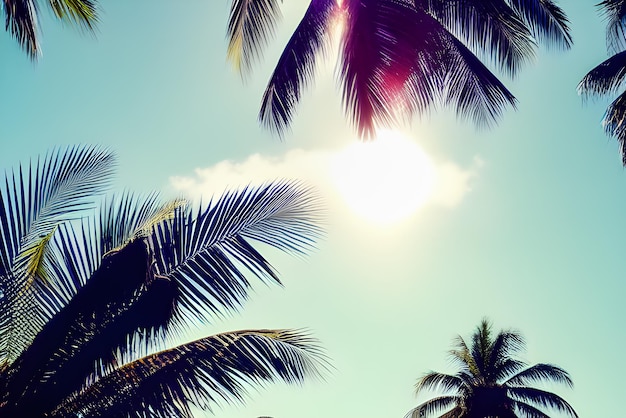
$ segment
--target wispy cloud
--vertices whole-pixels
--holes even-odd
[[[326,197],[333,200],[339,197],[336,183],[333,179],[331,166],[337,153],[333,151],[309,151],[296,149],[279,156],[266,156],[259,154],[252,155],[242,161],[225,160],[209,167],[195,169],[192,176],[174,176],[170,178],[171,187],[192,199],[213,197],[228,189],[239,188],[248,185],[257,185],[277,179],[293,179],[303,181],[319,189],[320,193]],[[435,177],[432,194],[425,204],[434,206],[451,208],[457,206],[471,190],[474,181],[483,165],[483,161],[477,156],[469,167],[463,167],[448,161],[432,161]]]

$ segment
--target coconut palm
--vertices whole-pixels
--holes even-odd
[[[5,28],[12,35],[32,59],[36,58],[41,52],[39,41],[39,23],[40,5],[38,0],[2,0],[1,4],[5,17]],[[73,24],[84,30],[92,32],[98,20],[97,0],[48,0],[47,3],[56,18],[66,23]]]
[[[602,121],[605,133],[618,141],[622,164],[626,166],[626,124],[623,120],[626,116],[626,91],[624,82],[626,73],[626,19],[626,0],[605,0],[598,4],[607,21],[607,28],[606,35],[608,52],[613,55],[587,73],[580,82],[577,90],[586,97],[597,95],[603,96],[610,95],[618,95],[616,99],[609,105]]]
[[[7,175],[0,193],[0,417],[192,417],[192,407],[209,409],[217,403],[243,400],[249,387],[280,379],[292,383],[320,375],[327,363],[321,348],[307,331],[283,329],[243,330],[208,336],[180,344],[189,326],[224,316],[240,308],[247,297],[253,276],[267,283],[280,283],[276,271],[251,243],[258,242],[292,253],[302,253],[313,244],[320,229],[316,226],[317,200],[311,190],[298,183],[281,181],[232,192],[194,210],[179,198],[161,203],[156,193],[141,197],[128,192],[103,198],[102,206],[94,204],[109,185],[115,162],[111,153],[103,148],[83,146],[58,150]]]
[[[552,0],[310,0],[308,8],[281,55],[263,96],[259,118],[263,125],[282,134],[290,124],[303,91],[313,80],[317,63],[339,21],[341,42],[338,70],[345,111],[361,136],[370,136],[377,126],[388,126],[407,116],[426,113],[435,105],[450,105],[460,117],[469,117],[479,125],[488,125],[495,122],[506,106],[515,104],[515,97],[487,66],[493,64],[507,75],[514,76],[525,63],[533,58],[538,44],[543,42],[569,49],[572,41],[566,15]],[[228,55],[237,68],[246,73],[260,56],[280,16],[279,0],[233,0],[228,25],[229,46]]]
[[[451,358],[458,367],[458,372],[452,375],[435,372],[428,373],[419,379],[416,385],[416,392],[434,391],[441,394],[421,404],[409,412],[404,418],[413,418],[433,416],[452,418],[515,418],[519,417],[536,418],[547,418],[546,410],[555,410],[567,416],[576,418],[577,414],[569,404],[559,396],[548,391],[532,387],[533,384],[550,381],[573,387],[572,380],[566,371],[554,365],[541,363],[529,366],[515,356],[523,350],[525,345],[523,337],[517,331],[500,331],[496,336],[492,334],[490,321],[483,320],[473,333],[469,346],[460,335],[454,341],[454,347],[450,352]]]

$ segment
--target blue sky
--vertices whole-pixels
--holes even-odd
[[[626,343],[623,265],[626,198],[626,179],[614,142],[605,137],[599,124],[608,100],[583,102],[574,89],[584,74],[606,57],[604,26],[592,2],[559,1],[571,19],[575,45],[571,51],[541,51],[536,61],[523,70],[515,80],[503,79],[520,101],[517,110],[508,110],[497,127],[482,131],[444,111],[415,120],[402,131],[428,154],[439,171],[450,173],[449,199],[431,201],[410,217],[384,227],[361,218],[346,205],[325,163],[357,139],[342,113],[331,60],[319,70],[317,84],[306,93],[291,132],[281,141],[259,127],[255,119],[263,88],[282,45],[307,3],[300,1],[285,1],[283,23],[257,70],[244,81],[226,63],[225,27],[229,3],[190,0],[181,5],[161,1],[103,2],[102,21],[95,39],[52,21],[46,13],[42,23],[44,55],[34,65],[6,34],[0,37],[0,92],[0,167],[8,169],[59,144],[98,143],[112,148],[119,157],[117,187],[141,191],[162,190],[164,194],[210,195],[238,183],[277,177],[299,177],[317,185],[326,201],[326,235],[314,253],[302,260],[268,251],[286,286],[282,288],[258,286],[246,308],[231,318],[197,331],[197,335],[238,328],[308,327],[323,342],[335,369],[324,382],[310,382],[299,388],[276,383],[252,394],[246,406],[220,406],[214,411],[222,418],[269,416],[277,418],[360,417],[400,417],[418,403],[413,395],[414,380],[429,370],[452,372],[445,356],[454,335],[469,335],[484,315],[492,319],[496,328],[517,328],[527,337],[526,361],[555,363],[571,372],[575,389],[552,388],[570,401],[581,417],[613,415],[621,410],[622,380],[626,367],[616,355]]]

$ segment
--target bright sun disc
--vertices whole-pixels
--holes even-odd
[[[424,205],[432,193],[435,180],[435,169],[430,159],[417,144],[396,132],[384,130],[378,133],[377,138],[373,141],[353,143],[335,157],[332,164],[332,175],[338,189],[347,204],[355,213],[374,222],[387,224],[404,219]]]

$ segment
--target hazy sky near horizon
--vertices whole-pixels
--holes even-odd
[[[621,411],[622,381],[626,366],[614,356],[626,343],[623,264],[626,226],[626,176],[617,153],[617,143],[604,136],[600,122],[609,99],[583,102],[575,87],[584,74],[607,57],[603,25],[593,1],[558,1],[570,17],[575,46],[569,51],[541,49],[536,61],[528,65],[514,80],[501,77],[520,101],[516,110],[508,109],[497,126],[483,131],[445,111],[415,119],[401,131],[427,154],[440,178],[435,195],[421,209],[402,221],[382,226],[359,217],[344,201],[330,169],[333,158],[358,139],[343,115],[331,58],[320,70],[315,85],[306,93],[291,130],[282,141],[257,125],[257,112],[263,89],[282,46],[307,4],[303,1],[284,1],[284,21],[255,72],[244,80],[226,63],[225,27],[228,15],[228,1],[189,0],[182,4],[160,1],[104,2],[97,37],[85,36],[46,17],[42,23],[44,56],[34,65],[5,32],[0,38],[0,92],[0,168],[9,169],[60,144],[97,143],[112,148],[120,158],[116,187],[140,191],[160,190],[167,196],[182,193],[194,197],[218,194],[225,188],[278,177],[300,178],[316,186],[326,203],[326,236],[310,256],[300,259],[269,251],[285,288],[258,286],[243,311],[202,331],[208,333],[241,328],[309,328],[325,347],[335,369],[323,382],[309,382],[298,388],[275,383],[252,395],[245,406],[219,406],[215,411],[220,418],[310,418],[329,417],[400,418],[418,403],[413,394],[415,380],[429,370],[453,372],[445,357],[454,335],[468,336],[484,315],[492,319],[496,328],[518,328],[528,342],[526,361],[554,363],[571,372],[575,389],[553,388],[573,405],[581,417],[613,415]]]

